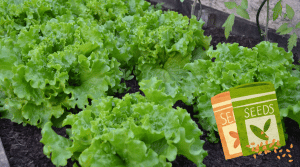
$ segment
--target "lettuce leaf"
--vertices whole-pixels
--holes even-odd
[[[42,130],[42,134],[43,138],[42,137],[41,142],[46,143],[48,143],[44,146],[43,150],[44,154],[49,158],[51,157],[51,161],[58,166],[63,166],[67,165],[67,159],[68,159],[72,156],[72,152],[65,149],[68,148],[70,146],[71,142],[70,140],[65,138],[61,136],[56,134],[51,128],[52,123],[51,122],[47,122],[49,123],[46,123]]]

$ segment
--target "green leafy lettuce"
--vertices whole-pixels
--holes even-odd
[[[267,81],[273,83],[276,91],[281,117],[289,117],[300,124],[300,99],[300,74],[299,65],[292,64],[294,60],[292,52],[285,52],[283,48],[277,47],[277,44],[266,42],[262,42],[251,49],[240,46],[236,43],[232,44],[218,44],[215,51],[211,46],[206,53],[211,59],[202,58],[195,60],[191,63],[185,64],[184,69],[188,71],[188,76],[184,78],[176,85],[163,83],[162,80],[152,79],[141,82],[140,85],[142,90],[150,87],[150,84],[153,89],[147,89],[146,92],[151,95],[156,103],[161,104],[160,99],[155,97],[156,90],[161,90],[166,99],[173,99],[173,105],[178,99],[188,104],[194,104],[194,110],[201,126],[209,132],[208,137],[209,142],[218,142],[219,139],[216,137],[214,131],[218,131],[214,115],[212,108],[211,99],[215,95],[229,90],[229,88],[248,83]],[[216,58],[214,62],[211,61],[212,58]]]
[[[89,19],[71,17],[70,13],[65,15],[67,18],[54,18],[40,25],[32,25],[27,29],[25,28],[21,29],[18,35],[14,34],[1,39],[0,61],[0,84],[7,97],[5,100],[6,105],[4,107],[5,111],[3,118],[8,118],[19,123],[27,123],[41,127],[53,117],[58,118],[67,110],[77,107],[82,109],[89,104],[88,99],[97,99],[106,95],[109,90],[113,92],[122,91],[124,84],[120,85],[122,73],[119,68],[120,64],[114,57],[109,58],[108,52],[103,45],[103,41],[105,30],[100,31],[100,27],[97,22]],[[90,38],[90,36],[99,37],[98,41]],[[92,28],[87,28],[92,25]],[[84,34],[88,32],[91,34]]]
[[[217,128],[210,99],[215,95],[229,90],[229,88],[248,83],[265,81],[272,82],[275,88],[281,115],[286,117],[288,116],[299,123],[300,110],[299,106],[300,102],[300,82],[299,67],[295,70],[292,69],[298,67],[293,64],[293,54],[290,52],[285,52],[283,48],[277,47],[277,44],[266,42],[262,42],[251,49],[240,46],[236,43],[232,44],[218,44],[215,51],[212,47],[207,51],[207,55],[211,58],[216,58],[214,62],[207,60],[195,60],[195,62],[188,64],[184,67],[192,73],[189,78],[186,78],[186,83],[190,85],[190,90],[197,88],[194,94],[196,101],[194,109],[198,114],[199,122],[203,128],[210,131],[209,141],[213,142],[219,141],[214,134]],[[183,86],[182,90],[185,90]]]
[[[71,157],[79,161],[80,165],[88,167],[93,166],[147,166],[151,167],[172,166],[170,162],[176,159],[176,155],[183,155],[199,166],[204,166],[202,162],[207,153],[203,148],[204,141],[199,138],[202,133],[198,128],[197,124],[193,121],[185,109],[178,108],[173,110],[172,103],[165,99],[164,105],[158,105],[152,102],[138,93],[133,94],[127,94],[121,99],[114,98],[110,96],[97,100],[93,100],[93,104],[77,114],[69,114],[63,122],[63,126],[70,125],[71,127],[68,131],[70,139],[64,138],[56,134],[51,128],[52,123],[50,121],[43,127],[41,143],[45,144],[44,149],[45,154],[52,159],[53,164],[60,166],[66,165],[67,161]]]

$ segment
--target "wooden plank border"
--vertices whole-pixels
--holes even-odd
[[[0,167],[10,167],[9,163],[6,156],[4,148],[0,137]]]

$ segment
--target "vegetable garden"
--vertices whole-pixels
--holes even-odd
[[[1,0],[0,7],[1,18],[0,66],[0,111],[1,117],[23,125],[32,125],[41,129],[44,154],[57,166],[66,166],[69,159],[76,161],[75,166],[167,166],[171,166],[177,155],[184,156],[198,166],[204,166],[203,159],[209,154],[203,148],[205,141],[199,137],[204,133],[199,129],[197,122],[208,132],[207,140],[212,143],[219,142],[216,123],[210,101],[211,96],[227,91],[232,87],[247,83],[265,81],[272,82],[275,87],[282,120],[287,117],[296,121],[300,126],[300,65],[295,65],[292,51],[287,52],[273,43],[264,41],[251,48],[241,46],[237,43],[219,43],[215,49],[211,44],[211,36],[204,36],[203,21],[198,21],[194,15],[191,19],[173,11],[163,12],[142,0],[63,0],[5,1]],[[115,97],[129,91],[124,81],[131,80],[135,77],[142,92],[128,93],[120,98]],[[185,109],[172,107],[179,101],[193,107],[196,123]],[[58,134],[52,129],[66,127],[67,138]]]

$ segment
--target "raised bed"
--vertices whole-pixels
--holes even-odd
[[[43,144],[39,142],[42,138],[40,129],[29,125],[25,127],[21,125],[12,122],[6,119],[0,119],[0,136],[9,162],[12,167],[50,167],[54,166],[50,160],[43,153]],[[204,158],[203,163],[207,166],[260,166],[264,167],[273,166],[300,166],[300,135],[299,137],[300,131],[298,124],[294,121],[288,118],[283,121],[287,127],[286,132],[289,136],[285,146],[283,148],[288,148],[292,144],[295,146],[290,150],[294,160],[292,163],[288,162],[288,156],[285,158],[277,159],[277,155],[273,152],[265,155],[258,156],[255,160],[252,156],[240,157],[225,161],[221,143],[211,143],[206,140],[207,132],[198,124],[199,128],[205,133],[201,137],[201,139],[206,141],[203,147],[208,152],[208,156]],[[232,43],[236,42],[243,46],[251,48],[260,42],[259,39],[250,36],[233,34],[226,41],[223,29],[218,27],[215,21],[210,22],[204,27],[205,35],[212,35],[212,40],[211,44],[215,47],[217,43],[221,42]],[[175,161],[171,162],[173,167],[197,167],[192,162],[183,156],[178,156]],[[135,77],[129,81],[125,81],[127,87],[132,87],[127,93],[133,93],[139,91],[139,87]],[[187,110],[193,116],[193,107],[186,105],[179,100],[173,107],[177,107],[178,106]],[[57,133],[65,137],[66,137],[65,128],[59,129],[53,128]],[[188,15],[175,7],[171,9],[184,15]],[[73,163],[69,158],[67,167],[72,167]],[[294,59],[299,60],[296,53],[293,49]],[[122,98],[126,93],[121,94],[117,94],[116,97]],[[171,8],[162,7],[164,11],[165,11]],[[198,122],[197,118],[193,118],[194,122]],[[156,2],[150,2],[155,6]],[[219,138],[218,134],[215,135]]]

